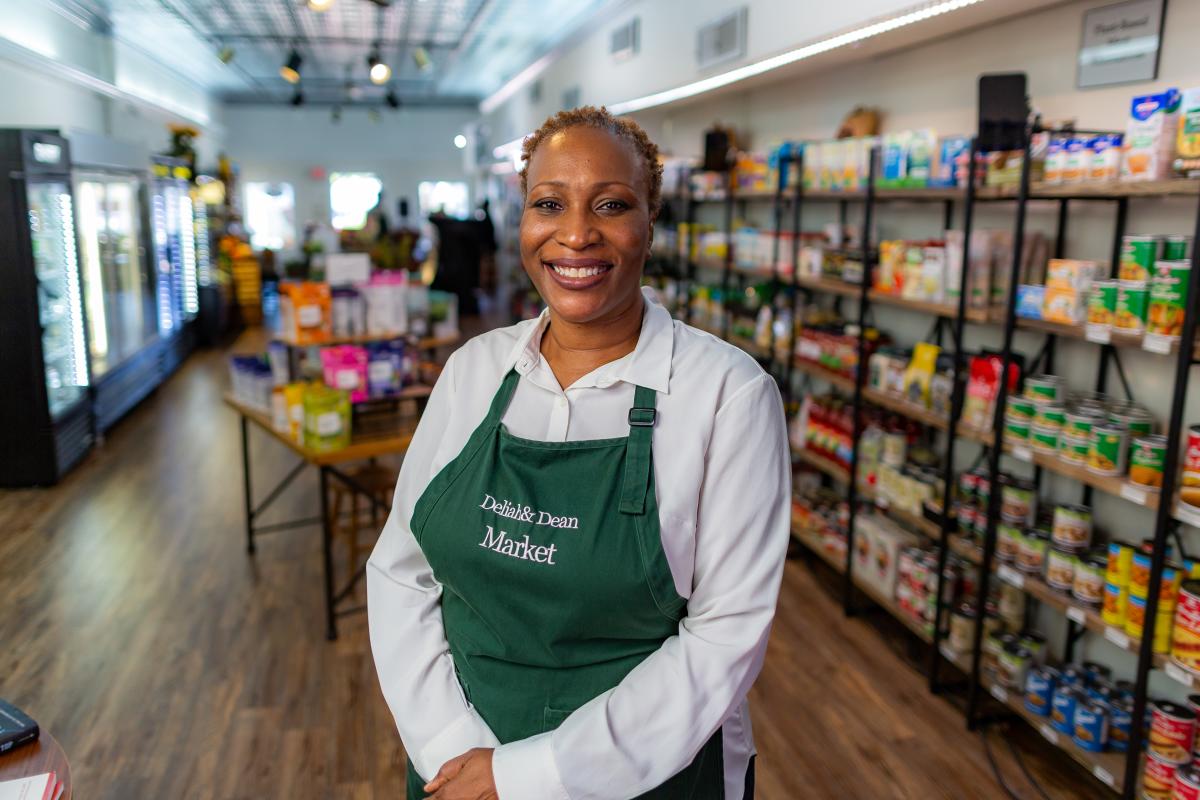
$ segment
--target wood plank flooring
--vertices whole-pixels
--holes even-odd
[[[225,353],[212,350],[192,357],[185,368],[112,432],[107,442],[57,488],[0,492],[0,694],[30,712],[59,740],[70,758],[76,798],[239,800],[255,798],[378,800],[403,797],[404,757],[390,715],[378,689],[362,615],[342,619],[339,642],[324,640],[318,531],[306,529],[263,536],[255,559],[245,555],[237,420],[219,401],[225,384]],[[845,621],[820,566],[790,562],[766,666],[752,696],[759,749],[758,798],[1004,798],[991,773],[978,734],[968,734],[955,707],[927,693],[923,678],[906,663],[907,633],[872,614]],[[1023,797],[1034,798],[1001,738],[1015,740],[1054,799],[1098,797],[1099,789],[1017,723],[990,739],[1002,769]],[[258,497],[294,463],[284,449],[260,435],[253,440]],[[316,475],[306,473],[284,496],[276,520],[310,514],[316,509]]]

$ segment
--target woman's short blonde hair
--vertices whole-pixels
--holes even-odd
[[[528,194],[527,175],[532,155],[545,139],[561,131],[575,127],[588,127],[607,131],[631,144],[643,162],[647,174],[649,211],[652,217],[657,216],[661,201],[661,195],[663,167],[659,160],[659,150],[643,129],[635,121],[614,116],[605,107],[584,106],[574,109],[562,111],[550,117],[532,134],[524,140],[522,151],[523,166],[520,172],[522,194]]]

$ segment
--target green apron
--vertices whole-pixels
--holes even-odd
[[[651,439],[656,415],[654,390],[636,386],[628,437],[558,443],[527,440],[512,435],[500,422],[520,378],[513,370],[503,380],[487,415],[457,457],[437,474],[416,504],[410,526],[443,589],[442,620],[460,684],[467,698],[503,744],[556,729],[574,710],[613,687],[676,632],[687,602],[677,594],[661,541],[652,465]],[[639,797],[660,800],[720,800],[724,795],[721,731],[717,731],[689,766],[657,788]],[[422,780],[408,762],[408,800],[424,797]]]

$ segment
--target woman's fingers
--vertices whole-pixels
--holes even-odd
[[[438,791],[453,777],[461,771],[469,756],[469,751],[444,763],[435,777],[426,784],[423,788],[424,792],[431,795]]]

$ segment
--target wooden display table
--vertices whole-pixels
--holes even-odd
[[[0,756],[0,783],[50,772],[54,772],[65,788],[60,800],[72,800],[72,786],[69,763],[65,753],[57,741],[43,729],[38,740],[31,744],[24,745]]]
[[[261,410],[245,405],[228,393],[223,401],[240,416],[247,550],[252,556],[255,552],[255,535],[282,530],[313,526],[321,527],[322,540],[327,639],[337,639],[337,617],[365,610],[362,606],[340,610],[339,605],[349,596],[365,572],[358,568],[346,586],[336,590],[334,584],[332,548],[333,526],[329,514],[328,500],[330,480],[338,481],[353,493],[365,498],[375,512],[386,516],[387,510],[372,492],[341,467],[352,463],[405,452],[410,444],[419,415],[397,418],[398,427],[387,432],[362,436],[353,434],[348,447],[330,451],[315,450],[274,429],[270,417]],[[251,424],[299,457],[299,463],[255,506],[253,499],[249,439]],[[318,468],[320,487],[320,516],[264,525],[255,522],[304,469],[311,466]],[[399,400],[416,400],[420,411],[432,391],[430,387],[418,385],[405,390],[398,396]]]

